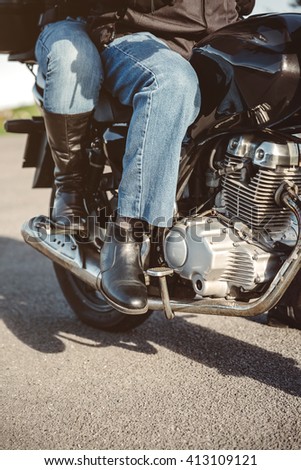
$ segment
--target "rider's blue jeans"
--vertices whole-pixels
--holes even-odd
[[[154,225],[167,226],[171,224],[175,206],[175,196],[181,145],[188,127],[195,120],[200,108],[200,91],[196,73],[188,62],[158,39],[149,33],[137,33],[115,39],[100,55],[87,34],[85,22],[70,19],[47,25],[41,33],[36,46],[36,55],[40,68],[46,79],[44,95],[44,106],[46,111],[61,114],[77,114],[92,111],[97,102],[101,84],[124,104],[133,106],[133,114],[129,129],[125,154],[123,161],[123,174],[118,197],[118,211],[120,215],[145,220]]]

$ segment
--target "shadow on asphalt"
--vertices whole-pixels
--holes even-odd
[[[222,375],[248,377],[295,396],[301,396],[301,372],[296,361],[254,345],[242,341],[190,322],[191,316],[180,316],[169,323],[160,313],[154,313],[147,322],[135,330],[127,333],[115,334],[99,331],[82,324],[76,319],[67,305],[58,287],[51,264],[48,260],[21,242],[7,238],[0,238],[0,315],[9,330],[21,341],[35,350],[45,353],[62,353],[65,349],[65,340],[72,341],[88,347],[100,348],[105,347],[118,347],[144,354],[157,354],[156,344],[206,366],[218,370]],[[263,329],[268,327],[262,324]]]

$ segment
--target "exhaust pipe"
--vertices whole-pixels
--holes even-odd
[[[200,300],[186,299],[169,301],[171,310],[175,312],[229,316],[239,316],[250,317],[259,315],[272,309],[279,301],[301,268],[301,213],[298,204],[288,197],[284,197],[283,201],[297,217],[299,228],[297,243],[291,254],[283,264],[267,290],[261,297],[249,303],[223,299],[209,299],[205,298]],[[89,286],[98,291],[101,279],[99,264],[99,258],[96,252],[86,246],[84,251],[72,235],[66,233],[58,234],[50,231],[51,223],[49,219],[43,216],[39,216],[23,224],[21,232],[25,242],[50,259],[72,273]],[[148,306],[149,310],[165,310],[163,300],[158,297],[149,297]]]

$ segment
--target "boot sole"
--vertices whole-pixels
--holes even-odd
[[[108,297],[106,293],[103,291],[101,283],[99,286],[99,290],[103,296],[106,301],[117,310],[125,314],[132,315],[138,315],[145,314],[148,310],[148,305],[147,305],[142,309],[129,309],[125,307],[121,306]]]

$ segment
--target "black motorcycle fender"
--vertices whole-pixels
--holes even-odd
[[[10,120],[5,123],[5,130],[10,133],[27,134],[27,138],[23,156],[22,168],[36,168],[32,185],[33,188],[47,188],[53,186],[53,179],[54,165],[47,139],[43,117],[34,117],[31,119],[24,119]]]

